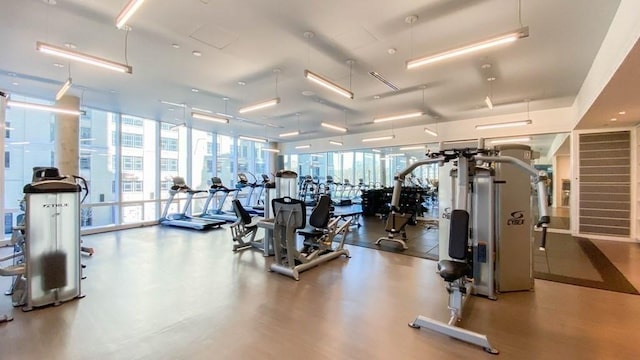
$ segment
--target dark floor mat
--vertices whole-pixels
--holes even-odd
[[[376,245],[375,242],[379,237],[386,236],[385,227],[385,221],[375,217],[366,217],[361,221],[366,225],[356,229],[355,226],[345,240],[346,244],[358,246],[390,252],[433,260],[438,260],[438,235],[437,228],[430,227],[428,223],[419,221],[417,225],[407,225],[406,230],[407,234],[407,238],[406,242],[409,249],[404,250],[398,242],[382,241],[380,245]]]
[[[589,240],[584,238],[575,238],[568,234],[548,233],[546,253],[539,251],[540,232],[535,233],[536,240],[534,247],[534,277],[538,279],[594,288],[632,294],[640,294],[634,287],[606,256]],[[379,245],[375,245],[375,241],[380,237],[386,235],[385,228],[385,221],[375,217],[365,217],[361,222],[365,225],[358,228],[354,227],[344,242],[347,244],[412,256],[438,261],[438,229],[429,226],[429,222],[420,222],[416,225],[408,225],[406,228],[408,240],[406,242],[409,249],[404,250],[400,244],[394,242],[384,241]]]
[[[548,234],[547,241],[547,248],[545,252],[538,250],[539,239],[537,236],[534,254],[534,277],[538,279],[625,293],[639,295],[638,291],[603,253],[589,239],[576,237],[566,234]],[[598,275],[593,277],[594,271]]]

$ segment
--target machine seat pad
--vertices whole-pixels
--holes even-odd
[[[465,276],[471,274],[471,268],[469,264],[465,262],[456,261],[450,260],[443,260],[439,262],[439,274],[444,280],[448,282],[452,282]]]
[[[325,233],[321,230],[320,230],[313,228],[306,228],[298,232],[298,234],[306,238],[313,237],[319,237],[323,235]]]

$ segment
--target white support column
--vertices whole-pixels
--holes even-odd
[[[79,115],[56,114],[56,165],[59,169],[61,174],[66,175],[79,175]],[[56,102],[56,106],[68,109],[79,110],[80,101],[79,97],[66,95]]]

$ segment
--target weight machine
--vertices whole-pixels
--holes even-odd
[[[508,238],[502,229],[505,225],[524,226],[525,209],[509,213],[503,210],[500,196],[502,181],[496,179],[496,173],[503,171],[502,167],[508,164],[512,170],[523,172],[531,177],[538,191],[538,207],[539,215],[537,226],[542,228],[542,248],[545,247],[547,226],[550,220],[547,212],[546,199],[545,177],[539,175],[537,170],[522,160],[508,155],[509,147],[496,150],[484,150],[481,139],[477,149],[453,149],[431,154],[429,159],[416,162],[395,176],[395,183],[391,205],[393,218],[400,204],[400,194],[405,177],[417,167],[435,163],[440,165],[451,164],[456,168],[451,170],[451,207],[440,215],[450,221],[447,241],[439,246],[448,249],[447,256],[442,256],[438,266],[438,273],[444,279],[449,297],[450,320],[446,323],[419,315],[408,325],[414,328],[424,327],[446,335],[481,347],[489,353],[497,354],[498,350],[493,347],[485,335],[463,329],[455,326],[462,317],[464,304],[470,295],[479,295],[494,299],[503,282],[505,291],[530,289],[533,283],[531,262],[523,268],[508,260],[514,244],[527,251],[530,259],[532,249],[530,231],[525,239]],[[530,199],[529,181],[525,181],[526,185],[524,196]],[[513,282],[519,282],[522,288],[509,289]],[[502,246],[506,243],[512,243],[510,247]]]

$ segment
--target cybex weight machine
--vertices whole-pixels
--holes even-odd
[[[537,189],[539,214],[537,226],[542,228],[542,247],[545,247],[546,229],[550,219],[547,213],[545,177],[539,175],[537,170],[522,159],[530,159],[531,151],[520,145],[484,151],[481,140],[477,149],[451,149],[432,154],[431,158],[414,163],[396,176],[392,202],[392,210],[399,208],[400,194],[404,178],[419,166],[430,164],[450,165],[451,187],[448,199],[443,199],[448,192],[441,192],[440,201],[444,206],[449,203],[449,207],[441,210],[441,224],[446,222],[449,226],[440,226],[441,238],[440,249],[446,249],[446,256],[441,256],[437,271],[445,281],[449,297],[450,320],[446,323],[419,315],[408,325],[415,328],[424,327],[463,341],[480,346],[489,353],[498,354],[497,350],[491,346],[485,335],[463,329],[455,326],[461,318],[464,304],[471,294],[495,299],[497,291],[528,290],[533,287],[531,258],[532,246],[529,224],[531,224],[530,183],[534,183]],[[508,232],[508,227],[517,227],[525,230],[518,238]],[[510,192],[515,188],[524,202],[508,202],[506,198],[519,198]],[[519,259],[523,256],[528,258],[523,265]],[[518,178],[515,173],[524,173],[524,178]],[[512,253],[516,260],[510,259]],[[514,157],[519,153],[521,158]],[[442,178],[440,184],[445,182]],[[505,187],[512,186],[510,190]]]

